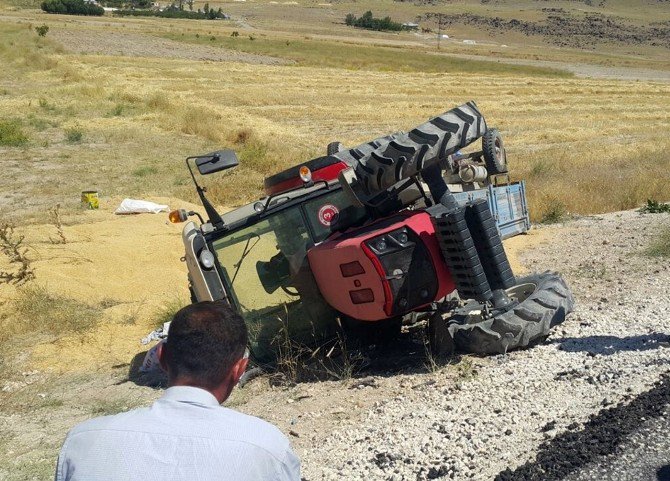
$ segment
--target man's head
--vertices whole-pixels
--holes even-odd
[[[222,402],[227,398],[246,368],[247,360],[244,355],[248,339],[247,329],[243,319],[222,301],[211,302],[207,301],[189,305],[176,313],[170,326],[166,343],[159,355],[161,365],[168,373],[169,386],[184,385],[200,387],[211,392]]]

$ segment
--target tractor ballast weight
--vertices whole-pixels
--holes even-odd
[[[482,192],[473,179],[488,180],[507,171],[506,156],[499,132],[488,125],[473,101],[437,116],[407,132],[398,132],[346,150],[331,142],[326,155],[265,178],[266,197],[196,227],[191,221],[185,230],[186,257],[194,300],[224,299],[242,314],[252,333],[251,354],[258,360],[270,360],[278,335],[302,343],[317,344],[335,333],[336,327],[357,325],[379,330],[428,317],[431,346],[439,353],[452,345],[478,353],[494,353],[532,345],[547,336],[552,326],[563,321],[575,303],[562,278],[553,272],[516,280],[511,270],[489,202],[473,194]],[[198,157],[200,163],[218,163],[227,155],[216,153]],[[483,141],[481,152],[460,153],[480,137]],[[461,194],[449,191],[454,179],[463,184]],[[456,201],[467,194],[469,201]],[[202,198],[205,190],[198,186]]]

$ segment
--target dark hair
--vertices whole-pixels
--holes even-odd
[[[242,317],[223,301],[206,301],[187,306],[178,311],[171,322],[166,343],[167,351],[166,361],[172,378],[187,377],[207,388],[216,387],[228,374],[235,363],[243,356],[248,340],[247,328]]]

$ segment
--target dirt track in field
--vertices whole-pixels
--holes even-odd
[[[49,34],[51,38],[62,44],[67,51],[75,53],[145,57],[156,57],[223,62],[240,62],[254,64],[275,65],[292,63],[286,60],[273,57],[246,53],[209,46],[188,44],[166,39],[140,34],[104,31],[82,30],[70,30],[54,28]]]

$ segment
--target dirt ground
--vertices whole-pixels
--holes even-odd
[[[590,415],[645,391],[664,369],[668,335],[661,322],[667,311],[662,288],[668,265],[640,254],[667,219],[667,215],[643,215],[632,212],[581,218],[566,224],[539,228],[505,242],[516,274],[555,268],[565,276],[578,299],[577,312],[555,331],[547,344],[504,356],[455,358],[447,365],[432,365],[421,344],[407,335],[385,352],[367,352],[356,374],[328,381],[291,383],[279,375],[265,375],[236,390],[225,405],[269,420],[286,433],[303,461],[304,479],[421,479],[432,479],[436,472],[453,473],[452,479],[492,479],[492,472],[519,469],[509,479],[523,479],[522,472],[544,468],[533,463],[534,452],[543,452],[572,432],[595,453],[593,435],[588,424],[581,428]],[[33,347],[17,355],[0,383],[0,480],[49,480],[60,444],[67,430],[82,420],[151,404],[163,391],[160,379],[143,377],[136,372],[148,346],[141,346],[139,340],[155,326],[155,315],[171,299],[186,296],[185,267],[179,260],[181,253],[180,226],[166,224],[165,214],[122,217],[111,214],[120,199],[103,199],[103,209],[66,218],[67,245],[50,244],[54,226],[42,225],[29,230],[39,282],[61,294],[88,300],[114,300],[94,330],[44,341],[36,337]],[[476,462],[468,461],[487,443],[507,443],[507,447]],[[450,425],[450,437],[445,443],[434,426]],[[173,207],[189,205],[173,199],[156,199]],[[398,466],[393,459],[404,452],[411,461]],[[639,313],[635,324],[627,321],[630,310]],[[504,399],[496,399],[501,389],[510,391]],[[615,302],[614,291],[625,293]],[[562,382],[567,375],[575,377],[572,382]],[[474,423],[489,426],[482,432]],[[605,427],[615,433],[617,426]]]
[[[77,53],[104,55],[115,55],[141,57],[156,57],[214,61],[229,61],[269,65],[286,64],[291,62],[284,59],[246,53],[201,45],[192,45],[142,34],[91,30],[58,29],[53,31],[52,37],[63,45],[66,50]]]
[[[101,55],[114,55],[123,56],[175,58],[206,61],[228,61],[268,65],[291,64],[291,60],[230,50],[218,47],[185,43],[139,33],[112,32],[99,30],[81,29],[59,29],[53,31],[52,37],[61,44],[68,52]],[[492,61],[515,65],[523,65],[553,68],[574,73],[577,77],[628,80],[644,80],[666,82],[670,81],[670,71],[664,70],[595,65],[591,63],[521,59],[467,54],[443,53],[442,55],[460,59]],[[316,35],[315,39],[321,37],[328,39],[400,46],[422,45],[422,43],[409,40],[368,39],[340,36]]]
[[[500,58],[484,55],[450,54],[444,54],[446,55],[459,58],[475,60],[485,60],[501,62],[517,65],[528,65],[532,66],[553,68],[572,72],[576,77],[583,78],[597,78],[621,80],[645,80],[661,82],[670,82],[670,71],[666,70],[597,65],[586,63],[555,61],[523,59],[504,58]]]
[[[127,362],[138,352],[140,339],[153,329],[152,317],[166,305],[176,301],[187,303],[189,296],[185,276],[185,265],[179,261],[183,251],[180,233],[182,226],[169,223],[167,213],[128,215],[113,215],[122,198],[102,198],[100,210],[84,210],[76,216],[65,216],[63,229],[67,244],[54,244],[51,240],[57,237],[56,227],[50,224],[30,226],[25,232],[36,273],[35,283],[45,287],[48,292],[87,303],[102,303],[105,308],[96,331],[36,345],[31,355],[30,368],[56,373],[77,370],[82,366],[95,369]],[[167,198],[152,198],[148,200],[174,208],[199,209],[184,201]],[[3,284],[0,296],[7,300],[17,295],[16,288]]]

